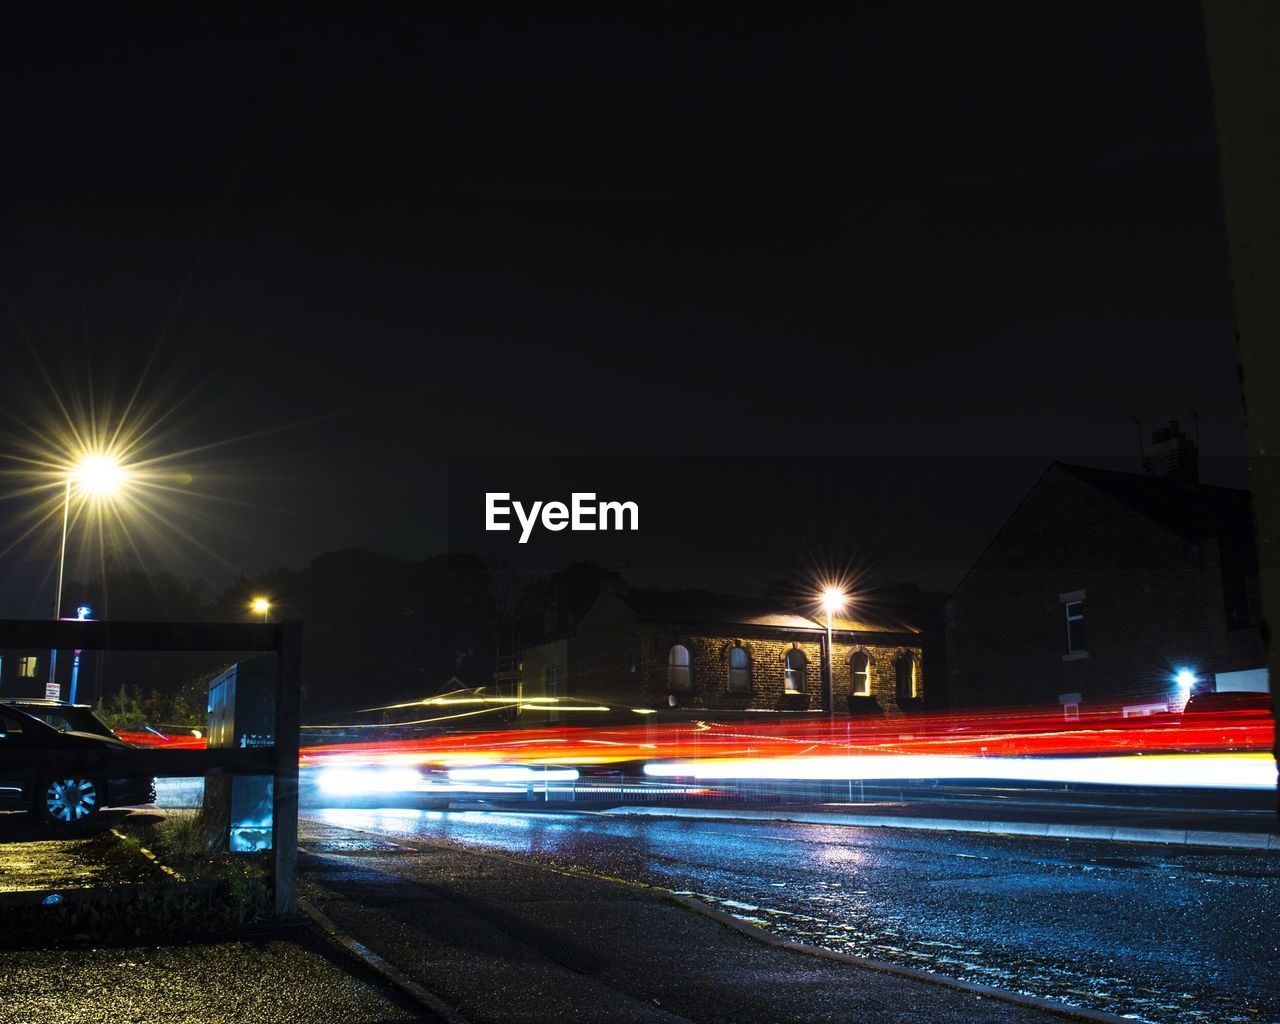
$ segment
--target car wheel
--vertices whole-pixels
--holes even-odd
[[[37,790],[35,799],[37,813],[42,820],[55,826],[69,826],[87,822],[99,811],[103,795],[101,784],[89,779],[54,779],[41,784]]]

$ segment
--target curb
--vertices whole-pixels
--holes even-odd
[[[298,906],[321,930],[327,939],[335,943],[349,955],[373,971],[427,1010],[445,1024],[471,1024],[468,1020],[441,999],[354,938],[342,931],[321,911],[304,898],[298,897]]]
[[[1065,838],[1137,843],[1280,851],[1280,834],[1210,831],[1053,823],[993,821],[877,815],[860,815],[814,812],[782,812],[661,807],[619,806],[594,813],[623,816],[687,818],[707,820],[772,821],[852,827],[893,828],[933,831],[949,831],[1022,836],[1036,838]]]
[[[534,867],[549,873],[588,879],[650,891],[680,908],[700,914],[763,944],[801,954],[834,960],[843,964],[989,998],[1003,1003],[1035,1009],[1071,1020],[1089,1021],[1095,1024],[1134,1024],[1136,1017],[1125,1017],[984,985],[886,962],[828,950],[779,938],[767,930],[734,917],[693,897],[688,897],[658,886],[593,873],[578,867],[560,868],[515,855],[419,838],[397,837],[397,842],[407,845],[462,852],[484,858]],[[300,897],[299,906],[334,937],[343,935],[323,914]],[[402,973],[352,938],[342,936],[400,977]],[[381,835],[368,829],[328,825],[348,831],[372,835]],[[469,1024],[452,1010],[447,1024]],[[365,961],[394,983],[400,984],[371,961]],[[407,982],[438,1003],[438,998],[423,990],[408,978]],[[345,946],[363,960],[364,956]]]

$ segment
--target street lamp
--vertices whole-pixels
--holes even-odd
[[[106,498],[117,492],[128,477],[127,469],[113,456],[106,454],[90,454],[66,471],[60,551],[53,610],[53,620],[57,622],[60,618],[70,506],[74,484],[89,498]],[[53,649],[50,655],[48,683],[56,684],[57,649]]]
[[[265,624],[272,603],[265,597],[259,596],[252,599],[250,607],[253,612],[262,616],[262,620]]]
[[[846,601],[846,594],[837,587],[827,587],[822,594],[822,603],[826,612],[827,639],[826,650],[826,670],[824,678],[824,698],[827,715],[835,715],[833,678],[834,672],[833,628],[833,612],[844,608]]]

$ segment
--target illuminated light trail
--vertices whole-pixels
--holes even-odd
[[[424,789],[425,781],[418,771],[407,768],[400,769],[388,767],[354,766],[348,767],[332,766],[319,771],[316,783],[323,792],[337,796],[348,796],[418,792]]]
[[[489,767],[461,768],[449,769],[448,776],[451,782],[537,783],[574,781],[579,778],[579,772],[575,769],[532,768],[524,766],[493,766]]]
[[[1259,789],[1274,787],[1274,720],[1264,711],[1223,711],[1131,718],[1099,712],[1065,723],[1056,710],[965,713],[878,720],[777,716],[725,721],[701,720],[628,722],[623,708],[614,720],[590,727],[549,725],[442,733],[428,736],[324,743],[303,747],[299,761],[304,768],[356,772],[332,777],[329,785],[360,792],[491,791],[492,787],[534,785],[546,790],[553,772],[614,766],[631,779],[668,777],[752,780],[954,779],[1174,787]],[[123,739],[151,746],[200,747],[203,739],[125,732]],[[447,708],[487,698],[455,694],[436,699]],[[372,775],[381,768],[411,773],[397,777]]]
[[[1064,783],[1183,788],[1272,789],[1276,786],[1276,762],[1270,754],[1198,754],[1194,755],[1121,755],[1106,757],[1057,758],[981,758],[929,755],[819,757],[787,759],[715,759],[645,764],[645,776],[716,781],[794,781],[920,779]]]

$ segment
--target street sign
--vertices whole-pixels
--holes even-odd
[[[61,701],[61,685],[56,682],[46,682],[45,699]]]

